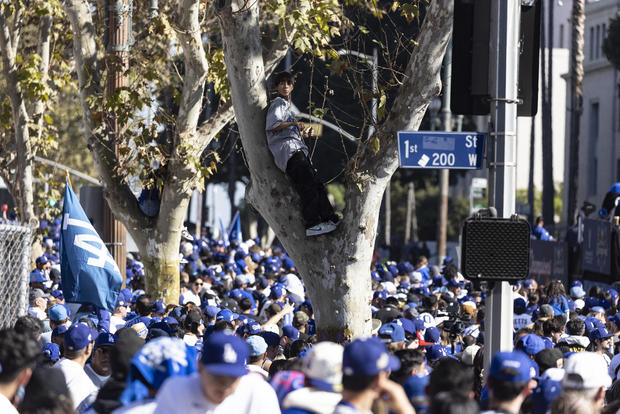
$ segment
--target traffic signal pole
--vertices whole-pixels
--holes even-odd
[[[490,152],[492,157],[489,161],[490,173],[490,182],[493,188],[489,188],[489,205],[495,207],[499,217],[508,218],[515,214],[516,177],[517,90],[519,59],[519,37],[521,0],[492,0],[491,5],[491,21],[489,71],[489,85],[491,93],[491,119],[489,135],[491,139],[489,144],[493,146]],[[485,343],[484,354],[485,372],[487,372],[493,355],[499,351],[512,350],[513,312],[513,300],[511,285],[507,281],[496,282],[487,298],[484,338]]]

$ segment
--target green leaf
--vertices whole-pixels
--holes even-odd
[[[52,125],[53,123],[53,119],[48,114],[44,114],[43,117],[45,121],[48,125]]]
[[[370,140],[370,145],[375,155],[377,154],[380,148],[380,143],[379,139],[375,136],[373,136]]]

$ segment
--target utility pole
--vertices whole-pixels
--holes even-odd
[[[130,44],[130,32],[132,13],[132,7],[131,0],[106,0],[106,34],[105,38],[106,50],[107,81],[105,94],[107,98],[114,94],[118,88],[128,87],[128,80],[125,74],[128,68],[128,56]],[[103,209],[104,223],[104,241],[115,260],[123,275],[126,268],[126,231],[122,223],[114,218],[108,203],[106,202]],[[105,113],[105,119],[109,141],[113,146],[115,154],[119,157],[118,146],[118,141],[120,133],[120,128],[116,114],[112,113]]]
[[[437,249],[438,263],[441,263],[446,256],[448,212],[449,173],[449,169],[441,169],[439,172],[439,198],[437,230]],[[447,46],[444,58],[443,72],[444,90],[442,104],[442,115],[443,131],[452,131],[451,119],[450,100],[451,78],[452,52],[451,41]]]
[[[521,0],[492,0],[491,5],[491,16],[489,84],[491,93],[491,124],[490,133],[494,147],[491,152],[493,156],[489,165],[494,168],[494,204],[489,204],[496,208],[499,217],[508,218],[515,212],[516,184],[516,157],[517,95],[520,19]],[[487,299],[487,307],[485,327],[485,343],[484,354],[485,368],[489,366],[493,355],[499,351],[512,350],[513,312],[512,288],[507,281],[497,281],[494,285]]]

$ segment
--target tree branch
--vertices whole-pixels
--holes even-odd
[[[453,0],[434,0],[431,4],[424,19],[414,52],[411,56],[405,71],[404,79],[385,122],[377,130],[377,135],[380,140],[380,151],[375,155],[368,146],[359,148],[361,155],[359,159],[362,165],[358,170],[368,170],[374,175],[382,176],[393,173],[398,165],[396,133],[401,130],[417,130],[430,101],[441,92],[441,82],[440,73],[444,54],[450,38],[452,29],[453,5]],[[375,162],[378,157],[383,162]]]
[[[291,42],[296,31],[286,19],[284,30],[280,30],[278,36],[275,40],[269,36],[262,36],[262,42],[263,58],[265,74],[265,78],[269,77],[273,72],[280,61],[284,58],[290,47]],[[234,117],[234,112],[232,102],[230,101],[219,107],[217,112],[200,126],[197,132],[197,145],[202,148],[206,148],[212,140]],[[297,1],[288,2],[286,16],[296,10],[304,10],[308,6],[300,7]]]
[[[50,50],[51,28],[53,22],[53,18],[50,14],[41,16],[39,21],[38,36],[37,52],[40,58],[39,67],[39,72],[41,75],[41,82],[45,84],[48,80],[50,56]],[[29,110],[31,120],[37,125],[37,141],[40,140],[42,132],[42,114],[45,109],[45,105],[42,100],[38,100],[32,104]]]
[[[115,173],[116,157],[112,148],[112,143],[98,129],[102,121],[101,114],[91,109],[89,101],[100,98],[103,94],[102,80],[97,57],[97,48],[95,38],[95,31],[90,12],[90,6],[87,0],[67,0],[63,6],[72,26],[74,55],[79,87],[82,110],[83,120],[88,146],[91,151],[96,167],[101,178],[106,196],[112,210],[118,214],[117,218],[135,235],[152,226],[152,222],[140,209],[135,197],[126,183]]]

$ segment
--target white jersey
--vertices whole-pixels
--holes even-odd
[[[524,328],[532,323],[532,319],[530,315],[526,313],[524,313],[519,315],[515,314],[513,316],[513,326],[515,331]]]
[[[229,414],[233,413],[256,414],[276,414],[281,413],[277,397],[272,387],[258,375],[246,375],[242,377],[235,391],[219,404],[214,403],[207,399],[202,390],[199,373],[184,377],[171,377],[164,383],[157,396],[157,406],[155,410],[156,414],[182,413],[187,414]]]
[[[64,374],[66,383],[74,405],[74,409],[77,409],[83,401],[94,400],[98,391],[98,389],[93,383],[80,364],[68,359],[63,358],[53,367],[60,369]]]

